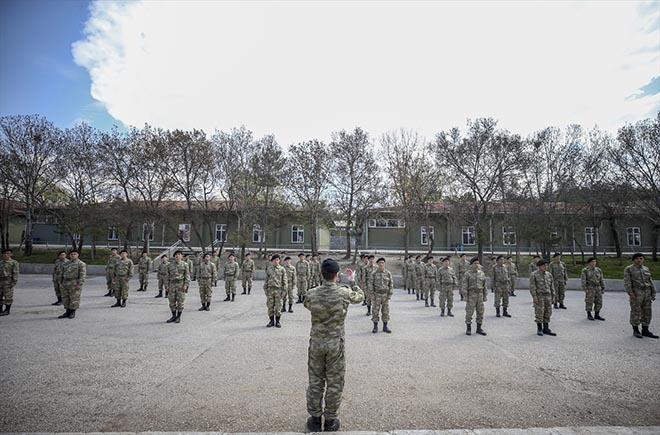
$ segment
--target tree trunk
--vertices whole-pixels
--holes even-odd
[[[26,220],[23,241],[24,239],[24,248],[23,252],[26,257],[32,255],[33,246],[32,241],[32,230],[33,222],[31,206],[28,205],[26,212]]]
[[[316,213],[314,213],[312,220],[312,228],[311,243],[311,247],[312,255],[318,255],[317,235],[318,217]]]
[[[658,245],[660,229],[660,225],[655,224],[652,228],[651,234],[652,246],[652,261],[657,262],[658,260]]]
[[[613,218],[609,219],[609,220],[611,235],[615,245],[616,255],[619,260],[622,256],[622,251],[621,244],[619,238],[618,231],[616,227],[616,220]]]
[[[346,233],[346,250],[345,259],[349,259],[351,256],[352,247],[351,246],[351,235],[350,226],[348,222],[347,221],[345,229]]]

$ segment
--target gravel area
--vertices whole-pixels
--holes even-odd
[[[21,275],[11,316],[0,318],[0,432],[118,432],[131,431],[303,432],[305,420],[306,354],[310,323],[308,312],[300,305],[294,305],[294,313],[283,314],[282,329],[268,328],[262,282],[256,282],[252,295],[237,295],[236,302],[224,302],[224,282],[218,282],[210,312],[199,312],[198,284],[192,283],[181,324],[165,324],[170,315],[166,299],[155,299],[155,274],[148,293],[131,292],[127,308],[109,308],[115,299],[105,297],[105,279],[93,276],[85,283],[82,306],[74,320],[56,320],[63,309],[49,305],[55,298],[48,275]],[[455,318],[440,317],[438,308],[427,308],[398,288],[391,303],[391,334],[371,334],[372,325],[362,306],[351,306],[346,320],[347,374],[341,413],[343,430],[371,431],[590,426],[660,426],[660,340],[633,338],[628,322],[629,308],[625,293],[606,293],[603,312],[606,322],[586,321],[582,292],[567,292],[567,309],[554,311],[551,326],[558,337],[536,337],[530,293],[522,290],[512,299],[512,319],[496,318],[490,294],[484,325],[488,337],[464,335],[464,302],[455,302]],[[660,332],[656,302],[652,331]]]

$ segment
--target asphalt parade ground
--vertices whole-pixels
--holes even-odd
[[[81,307],[74,320],[55,318],[65,310],[49,305],[55,300],[49,275],[21,275],[10,316],[0,317],[0,432],[127,432],[160,431],[267,432],[304,432],[306,419],[307,351],[311,315],[298,303],[292,313],[283,313],[281,329],[264,327],[268,321],[261,281],[256,281],[251,295],[236,295],[236,302],[224,302],[224,281],[217,282],[210,312],[199,312],[198,286],[192,282],[180,324],[165,324],[170,315],[166,299],[156,299],[156,279],[153,273],[148,293],[134,292],[138,285],[133,278],[127,308],[109,308],[115,299],[105,296],[105,277],[89,277],[84,286]],[[582,292],[567,291],[566,310],[554,310],[551,327],[558,337],[537,337],[529,291],[519,290],[511,302],[511,318],[496,318],[490,293],[483,325],[489,336],[465,336],[464,305],[455,294],[454,318],[440,317],[439,308],[428,308],[398,288],[391,302],[391,334],[374,334],[364,306],[351,305],[346,321],[346,381],[341,411],[342,431],[377,431],[618,426],[660,426],[660,340],[634,338],[628,321],[629,309],[626,293],[605,293],[602,314],[606,322],[586,320]],[[660,332],[657,301],[651,331]]]

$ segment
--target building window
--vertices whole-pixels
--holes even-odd
[[[304,226],[294,225],[292,226],[291,235],[291,242],[294,243],[304,243]]]
[[[465,245],[475,245],[475,230],[473,226],[468,226],[470,227],[462,227],[462,244]]]
[[[108,238],[107,240],[111,241],[115,241],[119,240],[119,236],[117,228],[113,226],[109,226],[111,227],[108,227]]]
[[[220,242],[227,242],[227,225],[225,224],[216,224],[215,231],[215,239]]]
[[[179,224],[178,228],[179,238],[185,242],[189,242],[190,240],[190,224]]]
[[[506,246],[516,245],[517,241],[516,237],[516,233],[514,229],[510,227],[502,227],[503,239],[502,237],[503,243],[503,245]]]
[[[641,246],[641,231],[639,227],[628,227],[627,230],[627,236],[628,246]]]
[[[395,219],[369,219],[369,228],[405,228],[405,223],[403,220]]]
[[[430,238],[434,240],[434,226],[429,226],[428,229],[429,230],[427,233],[427,228],[426,226],[422,226],[420,227],[421,235],[421,245],[428,245],[429,243]]]
[[[599,246],[599,238],[598,229],[593,227],[585,227],[585,245],[590,247],[595,246]]]
[[[143,223],[142,230],[142,236],[141,240],[144,241],[148,238],[150,242],[154,240],[155,230],[155,224],[153,223],[150,225],[146,223]],[[148,231],[150,227],[151,231]]]
[[[260,226],[261,225],[255,224],[253,227],[252,242],[255,243],[261,243],[263,240],[263,232]]]

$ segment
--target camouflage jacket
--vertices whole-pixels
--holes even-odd
[[[152,263],[152,259],[148,256],[141,256],[139,261],[138,262],[138,271],[141,272],[149,272],[151,268]]]
[[[299,260],[296,264],[295,268],[297,277],[299,279],[308,279],[310,274],[309,271],[310,271],[310,267],[308,262],[304,260]]]
[[[530,292],[533,298],[537,298],[537,296],[542,295],[550,295],[554,297],[555,295],[554,281],[551,273],[547,271],[543,271],[539,269],[531,275],[530,280]]]
[[[509,276],[510,280],[515,280],[518,276],[518,271],[515,263],[511,262],[512,263],[505,263],[505,268],[506,266]]]
[[[381,270],[377,269],[372,273],[369,283],[370,287],[370,291],[372,294],[387,295],[391,297],[393,293],[393,278],[391,273],[387,270],[379,271]]]
[[[414,268],[415,266],[415,274],[418,279],[422,279],[424,278],[425,264],[420,261],[421,262],[416,262]]]
[[[124,259],[120,258],[116,263],[114,267],[114,275],[117,277],[127,277],[130,279],[133,275],[133,264],[132,260],[128,258]]]
[[[266,272],[265,288],[271,290],[280,290],[287,289],[287,275],[286,271],[283,266],[271,264],[267,269]]]
[[[63,278],[62,273],[63,275],[63,269],[65,264],[69,262],[69,260],[65,258],[63,259],[59,259],[59,258],[55,260],[53,271],[53,282],[57,283],[61,282]]]
[[[443,266],[438,268],[437,277],[437,284],[447,285],[449,284],[456,285],[456,278],[454,270],[451,266]]]
[[[364,294],[354,281],[349,282],[351,288],[340,286],[333,282],[325,282],[321,285],[307,292],[305,296],[304,306],[311,312],[311,320],[312,324],[310,334],[310,340],[315,340],[326,341],[330,339],[344,338],[345,332],[344,324],[349,304],[359,304],[363,302],[364,298]]]
[[[198,273],[198,277],[201,279],[216,281],[217,279],[217,269],[215,265],[211,261],[205,262],[207,261],[202,261],[199,266]]]
[[[486,281],[486,276],[482,270],[474,270],[470,269],[465,273],[462,285],[462,290],[464,294],[475,293],[482,293],[484,298],[488,297],[487,296]]]
[[[605,290],[603,278],[603,274],[601,269],[597,267],[593,268],[589,267],[585,267],[582,271],[581,276],[581,284],[583,289],[590,289]]]
[[[552,261],[549,266],[549,271],[552,275],[554,282],[561,282],[566,283],[568,278],[566,268],[564,262]]]
[[[364,275],[364,284],[370,291],[371,289],[371,281],[373,277],[373,273],[377,270],[377,266],[373,264],[368,264],[365,266]]]
[[[10,281],[11,286],[15,286],[18,280],[19,272],[19,262],[13,259],[6,260],[2,259],[0,262],[0,280],[5,281]]]
[[[225,264],[223,274],[225,280],[230,279],[235,279],[238,277],[239,273],[239,266],[237,262],[235,261],[233,262],[229,261]]]
[[[459,258],[459,261],[457,265],[457,272],[459,277],[462,277],[467,271],[469,266],[469,262],[466,260],[460,260]]]
[[[531,278],[532,274],[539,270],[539,269],[536,263],[532,262],[529,265],[529,274]]]
[[[253,273],[254,269],[254,260],[250,259],[244,261],[242,266],[243,274],[249,274]]]
[[[424,266],[424,277],[427,282],[435,282],[436,277],[437,269],[436,265],[432,263],[426,263]]]
[[[74,261],[68,261],[64,266],[62,274],[63,281],[75,281],[75,286],[82,286],[86,278],[86,264],[80,260],[76,260]]]
[[[189,266],[187,262],[183,260],[176,261],[178,260],[169,261],[168,268],[168,284],[170,285],[183,283],[184,287],[188,287],[190,282],[190,271]]]
[[[161,262],[158,268],[158,272],[157,273],[158,279],[167,281],[168,279],[168,273],[169,263],[170,265],[169,259],[166,263],[161,260]]]
[[[214,264],[216,268],[216,270],[218,270],[220,265],[220,257],[216,255],[211,255],[210,258],[210,262]]]
[[[655,298],[656,290],[654,286],[649,268],[643,265],[639,266],[635,264],[631,264],[624,269],[624,285],[626,292],[630,295],[634,295],[635,291],[641,292],[650,291],[653,298]]]
[[[293,289],[296,282],[296,269],[293,265],[289,265],[289,266],[286,265],[282,267],[284,267],[287,273],[287,289]]]
[[[111,255],[108,260],[108,262],[106,266],[106,272],[114,273],[114,268],[116,264],[121,258],[121,256],[117,254],[113,255]]]
[[[510,280],[507,268],[504,264],[501,265],[497,264],[493,269],[493,279],[494,283],[503,284],[510,284]]]

